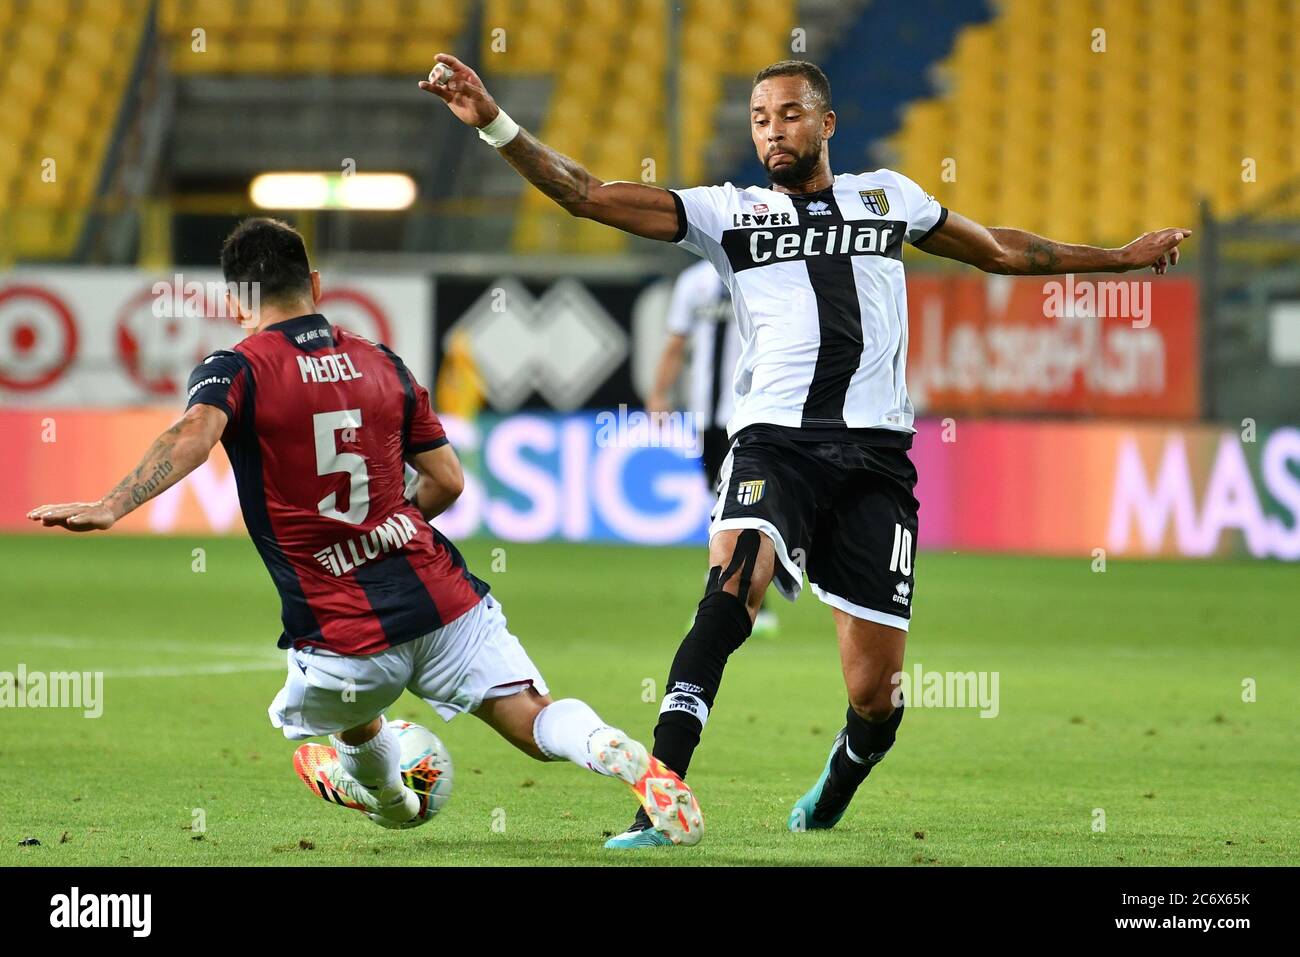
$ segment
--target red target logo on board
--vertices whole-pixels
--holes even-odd
[[[372,298],[354,289],[342,288],[324,292],[316,307],[332,324],[340,326],[349,332],[371,339],[393,348],[392,331],[385,312]]]
[[[70,309],[58,296],[41,287],[30,285],[12,285],[0,290],[0,387],[18,391],[35,391],[49,386],[65,373],[76,357],[78,345],[78,331]]]
[[[225,313],[224,305],[214,298],[220,290],[207,294],[199,304],[187,284],[183,285],[183,298],[174,286],[145,288],[125,302],[117,314],[115,341],[119,362],[134,383],[153,396],[170,397],[181,394],[194,367],[213,351],[232,348],[247,334]],[[355,290],[345,288],[325,292],[317,306],[334,323],[349,331],[385,344],[391,344],[391,327],[384,312],[373,299]]]
[[[184,297],[169,284],[161,283],[142,290],[123,304],[117,315],[114,341],[121,366],[137,386],[154,396],[171,397],[182,393],[195,366],[214,350],[232,347],[243,335],[231,318],[219,315],[224,305],[215,302],[213,292],[202,290],[202,299],[197,302],[192,292]]]

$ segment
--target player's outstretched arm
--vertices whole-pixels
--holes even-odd
[[[990,273],[1020,275],[1107,272],[1123,272],[1150,267],[1158,274],[1163,274],[1178,262],[1180,242],[1192,233],[1188,228],[1168,228],[1146,233],[1121,248],[1106,248],[1062,243],[1014,228],[986,227],[950,211],[945,222],[928,237],[917,244],[917,248],[931,254],[964,262]]]
[[[177,422],[157,438],[135,470],[127,476],[109,493],[97,502],[43,505],[30,511],[26,517],[47,527],[60,526],[77,532],[108,529],[119,519],[178,482],[205,461],[222,434],[227,420],[226,413],[214,405],[196,404]]]
[[[549,147],[518,126],[501,111],[475,72],[452,55],[439,53],[429,79],[420,82],[419,87],[439,97],[459,120],[482,131],[491,141],[509,139],[497,150],[521,176],[574,216],[590,219],[646,238],[668,241],[676,236],[678,228],[676,205],[668,190],[632,182],[604,182],[587,171],[581,164]]]

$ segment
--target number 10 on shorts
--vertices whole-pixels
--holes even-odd
[[[910,576],[912,572],[912,534],[910,530],[903,527],[900,522],[895,524],[891,561],[889,567],[891,572],[899,572],[904,576]]]

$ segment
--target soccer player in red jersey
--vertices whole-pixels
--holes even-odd
[[[314,794],[361,811],[383,826],[402,827],[425,815],[420,797],[401,780],[397,738],[382,715],[406,688],[425,700],[446,720],[466,711],[485,721],[512,744],[541,761],[563,759],[627,782],[666,838],[691,845],[703,835],[699,807],[687,786],[639,743],[603,721],[579,699],[552,700],[542,676],[512,633],[487,584],[471,574],[457,548],[428,522],[454,502],[464,487],[461,467],[423,388],[398,356],[382,345],[342,330],[314,310],[322,289],[299,234],[285,223],[261,218],[241,222],[222,246],[222,269],[231,288],[256,289],[257,297],[227,296],[228,306],[251,333],[232,350],[212,353],[192,372],[185,415],[155,441],[135,470],[98,502],[39,506],[27,515],[31,520],[76,531],[104,530],[199,467],[220,440],[234,468],[244,523],[281,596],[283,632],[278,643],[288,652],[288,679],[269,709],[270,719],[291,740],[328,735],[334,747],[305,743],[294,757],[298,773]],[[405,474],[408,463],[418,476],[409,501]]]

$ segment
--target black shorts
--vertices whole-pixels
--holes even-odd
[[[716,494],[722,468],[730,447],[730,442],[725,428],[719,427],[711,427],[704,430],[702,434],[702,459],[706,477],[710,489]]]
[[[917,474],[907,452],[911,435],[865,430],[816,435],[799,429],[755,424],[736,435],[722,473],[720,494],[711,516],[710,535],[727,529],[756,528],[768,535],[776,546],[778,560],[774,584],[791,601],[800,593],[804,571],[815,594],[824,602],[858,618],[908,630],[913,597],[918,503],[913,493]]]

